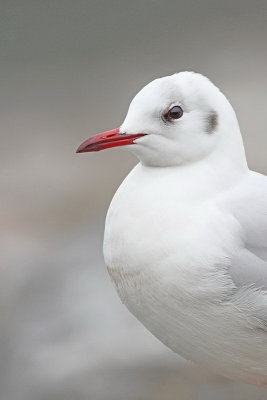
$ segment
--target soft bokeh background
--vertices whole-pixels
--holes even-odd
[[[204,0],[200,1],[118,0],[46,0],[0,0],[0,10],[1,154],[0,186],[1,192],[0,365],[0,396],[1,400],[204,400],[267,399],[267,391],[205,375],[170,352],[137,322],[121,304],[107,275],[101,251],[105,213],[115,190],[136,161],[129,153],[116,149],[94,154],[75,155],[74,151],[83,139],[90,135],[119,125],[134,94],[144,85],[155,78],[182,70],[195,70],[208,75],[227,95],[237,111],[243,134],[250,166],[258,171],[267,172],[266,147],[266,122],[267,0]]]

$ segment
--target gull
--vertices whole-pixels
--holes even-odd
[[[78,149],[78,153],[96,151],[113,147],[123,147],[133,153],[140,161],[121,184],[112,201],[107,214],[104,238],[104,256],[107,267],[121,300],[135,317],[164,344],[186,359],[198,364],[207,370],[232,379],[260,385],[267,385],[267,177],[248,168],[240,130],[234,110],[222,92],[205,76],[192,72],[181,72],[152,81],[137,94],[132,101],[125,119],[120,128],[95,135],[85,141]]]

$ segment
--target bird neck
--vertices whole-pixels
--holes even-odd
[[[201,160],[195,163],[169,167],[156,167],[146,166],[139,163],[128,177],[133,182],[136,188],[142,183],[143,191],[148,191],[152,188],[156,191],[166,192],[168,196],[175,192],[180,194],[178,196],[186,199],[194,199],[206,198],[227,190],[237,185],[247,176],[248,170],[245,157],[238,162],[234,157],[219,157],[219,155],[214,155]]]

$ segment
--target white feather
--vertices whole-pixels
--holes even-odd
[[[157,337],[170,348],[184,357],[231,378],[263,383],[267,381],[267,296],[265,290],[267,282],[267,178],[248,169],[238,125],[234,111],[225,97],[209,80],[201,75],[185,72],[153,81],[138,94],[131,104],[125,120],[120,129],[127,134],[141,132],[148,133],[128,147],[141,161],[123,182],[114,197],[107,215],[104,244],[104,255],[111,276],[122,300],[132,313]],[[162,121],[161,115],[169,105],[174,103],[183,106],[184,114],[180,120],[168,125]],[[219,121],[213,132],[207,133],[206,127],[210,113],[216,113]]]

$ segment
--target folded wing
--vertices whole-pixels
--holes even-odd
[[[244,247],[234,255],[231,261],[231,266],[229,270],[236,285],[240,287],[245,286],[252,286],[258,288],[267,289],[267,177],[263,175],[251,171],[247,181],[237,192],[232,200],[233,211],[236,218],[241,226],[243,233]]]

